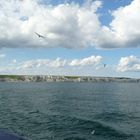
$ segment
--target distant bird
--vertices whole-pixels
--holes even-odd
[[[102,64],[104,65],[104,69],[105,68],[107,64]]]
[[[94,129],[91,133],[93,136],[95,134],[95,130]]]
[[[40,33],[35,32],[36,35],[40,38],[47,38],[45,36],[38,34]]]
[[[107,65],[108,64],[102,63],[103,67],[105,68]]]

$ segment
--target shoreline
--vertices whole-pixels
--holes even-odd
[[[64,76],[48,75],[0,75],[0,82],[140,82],[140,79],[135,78],[119,77],[104,77],[88,76]]]

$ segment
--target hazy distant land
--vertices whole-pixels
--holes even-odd
[[[3,82],[140,82],[140,79],[133,78],[121,77],[102,77],[86,76],[62,76],[46,75],[0,75],[0,81]]]

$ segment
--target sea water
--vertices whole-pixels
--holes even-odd
[[[110,83],[88,83],[60,82],[44,83],[46,82],[33,83],[29,82],[25,83],[24,82],[18,83],[8,83],[0,82],[0,129],[18,135],[27,139],[28,140],[140,140],[140,83],[116,83],[118,82]]]

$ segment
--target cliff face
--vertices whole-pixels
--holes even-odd
[[[0,75],[0,81],[3,82],[140,82],[140,79],[127,78],[123,77],[98,77],[82,76],[60,76],[44,75]]]

